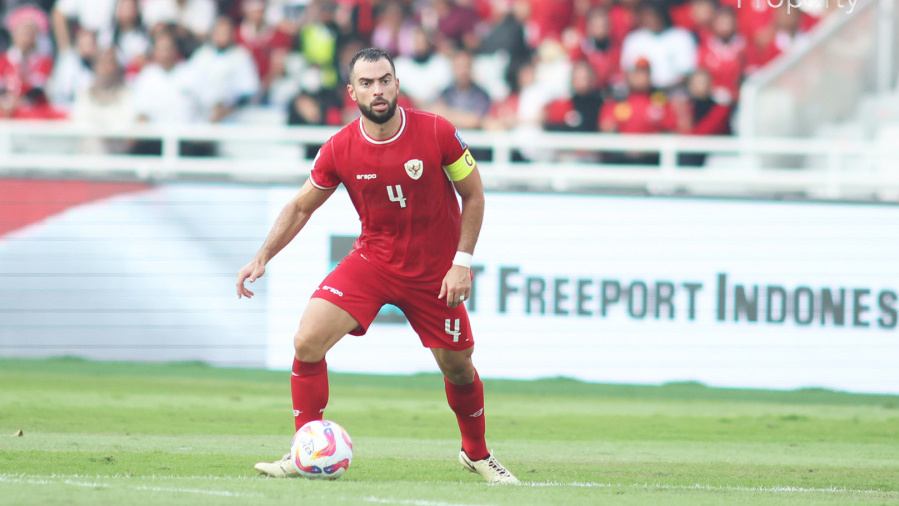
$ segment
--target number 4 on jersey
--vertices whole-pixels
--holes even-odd
[[[406,198],[404,197],[401,185],[397,185],[393,186],[388,185],[387,188],[388,197],[391,202],[398,202],[401,208],[406,208]]]

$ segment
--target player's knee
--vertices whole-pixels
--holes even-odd
[[[449,382],[455,385],[466,385],[474,382],[475,370],[471,362],[467,361],[459,364],[449,364],[444,367],[443,370],[444,375]]]
[[[310,336],[301,331],[296,333],[294,337],[294,343],[295,355],[298,360],[304,362],[317,362],[324,359],[327,350],[319,344]]]

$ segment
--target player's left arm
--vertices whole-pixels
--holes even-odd
[[[478,239],[483,220],[485,204],[483,185],[476,165],[467,148],[458,161],[446,169],[462,201],[461,230],[456,259],[444,278],[442,284],[439,298],[446,298],[447,305],[452,308],[457,306],[470,297],[472,283],[470,265],[459,265],[465,263],[465,253],[469,263]]]

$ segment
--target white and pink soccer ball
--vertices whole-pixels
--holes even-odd
[[[313,479],[337,479],[347,471],[352,461],[353,446],[349,434],[339,425],[333,421],[323,420],[315,420],[305,424],[296,432],[291,445],[290,457],[293,465],[302,476]]]

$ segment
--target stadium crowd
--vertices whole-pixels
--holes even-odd
[[[60,118],[113,125],[135,122],[206,122],[241,121],[241,110],[263,107],[286,112],[284,121],[292,125],[340,125],[359,114],[342,87],[347,78],[346,63],[356,50],[373,44],[393,52],[403,92],[399,103],[441,113],[461,128],[640,133],[727,134],[742,80],[790,47],[802,43],[806,33],[822,16],[758,0],[0,0],[0,118]],[[620,162],[640,161],[640,154],[622,154]],[[137,152],[153,146],[128,146]]]

